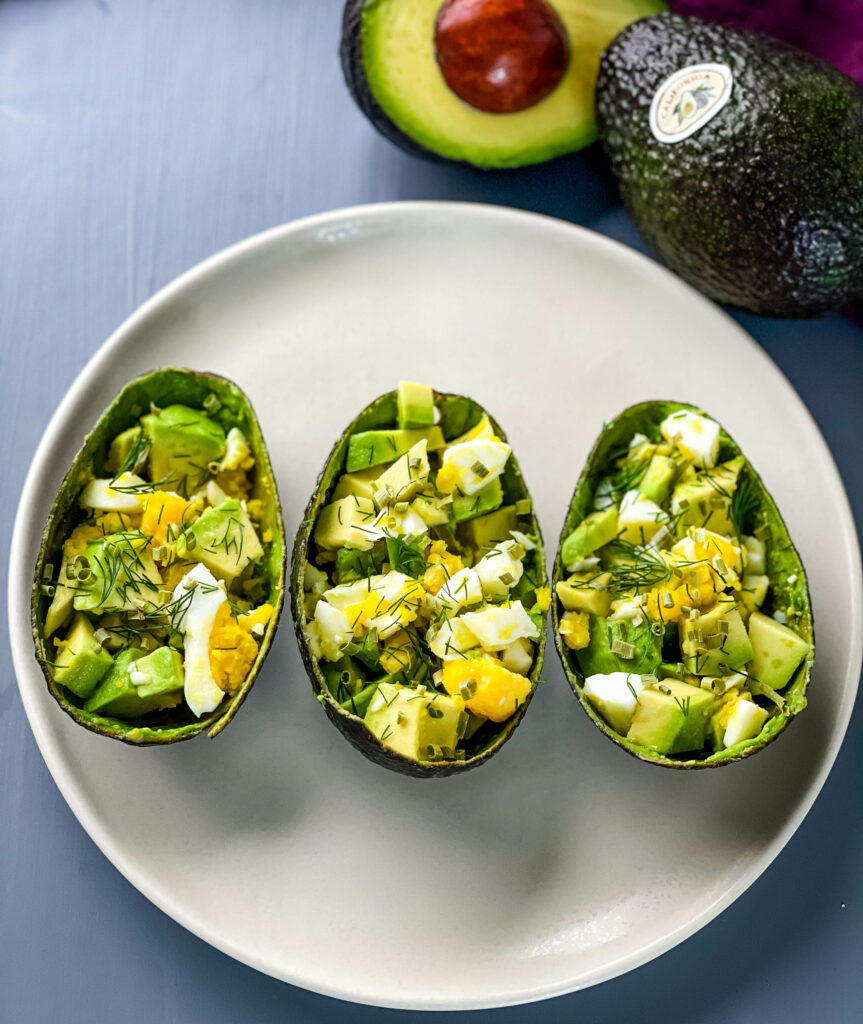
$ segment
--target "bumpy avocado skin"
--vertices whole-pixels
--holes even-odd
[[[597,86],[597,115],[600,137],[620,182],[624,201],[640,232],[670,268],[710,297],[763,315],[808,316],[839,308],[863,294],[863,88],[826,62],[766,36],[737,31],[696,19],[663,14],[637,21],[623,30],[603,55]],[[707,62],[725,63],[733,73],[733,92],[727,105],[690,137],[675,143],[658,142],[649,128],[648,113],[655,92],[668,75],[688,65]]]
[[[769,720],[760,736],[702,758],[695,758],[689,755],[665,756],[633,743],[616,732],[595,709],[583,692],[584,679],[575,652],[567,647],[559,631],[561,611],[555,592],[557,583],[568,577],[560,557],[563,541],[589,511],[596,485],[604,473],[610,454],[627,445],[636,431],[651,436],[658,433],[659,424],[671,413],[683,409],[702,413],[706,411],[686,403],[667,401],[649,401],[628,407],[606,426],[598,438],[578,479],[562,529],[552,573],[552,626],[556,647],[569,683],[585,711],[604,735],[633,756],[645,762],[675,769],[698,769],[716,767],[736,762],[763,749],[808,705],[806,696],[814,655],[814,622],[805,570],[778,508],[752,465],[746,460],[740,479],[748,479],[758,495],[759,507],[750,530],[761,524],[770,526],[772,539],[769,545],[767,571],[771,581],[770,607],[779,597],[781,605],[793,602],[803,609],[798,626],[800,634],[812,645],[812,649],[783,693],[784,710]],[[722,428],[720,438],[719,462],[744,454],[731,436]],[[789,584],[786,578],[796,575],[795,583]]]
[[[358,751],[375,764],[407,776],[418,778],[441,778],[461,773],[485,763],[511,736],[523,719],[538,685],[544,657],[547,631],[544,621],[529,678],[532,685],[526,701],[488,744],[473,757],[464,761],[416,762],[393,751],[381,743],[366,727],[362,719],[341,708],[328,689],[319,664],[310,650],[304,627],[306,620],[303,604],[305,567],[317,517],[344,466],[349,437],[357,431],[384,428],[396,422],[396,391],[381,396],[367,406],[348,427],[334,446],[324,466],[297,532],[293,549],[291,573],[291,610],[300,653],[314,693],[332,722]],[[545,585],[547,574],[542,536],[538,520],[532,512],[530,532],[537,538],[537,575],[541,585]],[[514,453],[507,462],[522,498],[530,498]],[[462,433],[462,425],[453,424],[448,430],[445,407],[441,425],[448,438]],[[435,406],[461,397],[434,391]],[[495,434],[505,441],[506,435],[497,422],[489,415]],[[470,404],[483,412],[476,402]]]
[[[212,739],[231,721],[248,694],[272,645],[284,600],[286,565],[286,546],[281,506],[277,486],[260,426],[249,399],[239,387],[225,377],[169,366],[144,375],[129,383],[98,420],[66,474],[48,518],[36,566],[31,604],[31,622],[37,657],[52,696],[69,716],[90,731],[136,746],[158,745],[186,740],[206,731]],[[258,655],[245,681],[235,694],[226,697],[216,710],[198,719],[183,705],[147,717],[145,721],[123,720],[87,712],[70,698],[69,691],[55,682],[48,666],[50,649],[43,634],[45,613],[49,602],[39,591],[45,565],[60,565],[62,543],[76,523],[79,491],[88,477],[103,470],[111,439],[137,421],[133,408],[148,409],[151,402],[160,407],[176,403],[200,407],[204,399],[212,392],[232,414],[248,439],[257,464],[252,496],[263,500],[265,522],[274,535],[265,557],[269,584],[266,598],[273,606],[273,614],[259,646]]]

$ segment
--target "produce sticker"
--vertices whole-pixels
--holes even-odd
[[[733,76],[730,68],[726,64],[704,63],[688,66],[678,70],[664,80],[654,95],[649,112],[649,125],[654,136],[660,141],[666,143],[679,142],[695,133],[714,117],[730,101],[733,85]]]

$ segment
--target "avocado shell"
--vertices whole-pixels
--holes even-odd
[[[96,733],[134,745],[166,744],[189,739],[205,731],[212,739],[231,721],[251,688],[271,646],[276,631],[284,597],[286,550],[280,502],[270,460],[254,410],[242,390],[225,377],[178,368],[162,368],[141,376],[127,385],[101,416],[65,475],[47,521],[36,565],[31,606],[31,619],[36,652],[49,690],[62,709],[79,724]],[[227,424],[239,426],[248,439],[255,461],[252,495],[263,503],[262,527],[271,529],[274,540],[265,546],[264,563],[268,585],[266,599],[275,609],[259,646],[258,655],[241,687],[233,695],[226,695],[219,707],[198,719],[185,704],[150,715],[137,721],[102,716],[82,710],[82,701],[54,680],[49,667],[51,644],[43,635],[45,614],[50,601],[40,593],[44,566],[62,564],[62,544],[79,520],[78,493],[89,478],[102,475],[111,439],[134,424],[151,403],[159,407],[180,403],[199,408],[210,393],[221,401]],[[221,409],[213,417],[218,420],[222,413]]]
[[[552,591],[552,625],[556,647],[571,687],[586,712],[603,734],[632,755],[649,763],[677,769],[709,768],[736,762],[757,752],[770,743],[807,704],[806,695],[814,653],[814,624],[805,570],[775,503],[752,465],[746,459],[737,486],[746,480],[758,496],[759,505],[752,528],[765,524],[771,528],[771,540],[768,546],[766,570],[771,582],[770,594],[762,610],[769,613],[777,602],[782,606],[792,602],[803,609],[796,629],[813,647],[789,684],[782,692],[785,708],[769,719],[757,737],[701,758],[686,754],[671,756],[662,755],[632,742],[615,731],[592,705],[583,692],[584,675],[580,670],[575,651],[568,649],[560,634],[560,603],[556,596],[556,585],[568,575],[561,561],[562,542],[588,513],[597,483],[607,471],[607,463],[639,431],[652,440],[659,439],[659,424],[671,413],[683,409],[707,415],[703,410],[685,403],[666,401],[651,401],[629,406],[605,427],[596,442],[579,477],[561,533],[553,568]],[[733,438],[721,427],[719,463],[743,454]],[[794,584],[787,583],[787,577],[796,574]]]
[[[294,626],[302,658],[314,692],[330,719],[355,748],[376,764],[408,776],[419,778],[439,778],[464,772],[486,762],[511,736],[523,718],[536,690],[543,662],[547,629],[544,621],[529,677],[532,687],[524,703],[473,756],[463,761],[417,762],[403,756],[383,745],[367,728],[361,718],[343,709],[329,691],[318,662],[310,651],[304,628],[307,621],[303,602],[304,590],[304,572],[315,523],[344,467],[349,438],[355,432],[393,427],[397,417],[397,392],[390,392],[379,397],[364,409],[348,427],[334,446],[324,466],[297,533],[293,550],[291,577],[291,604]],[[466,397],[434,391],[434,403],[441,411],[441,427],[448,442],[470,428],[486,410]],[[530,498],[514,453],[506,464],[504,487],[507,502]],[[531,511],[529,531],[537,540],[537,580],[547,581],[547,574],[541,531],[535,515]],[[489,414],[489,419],[497,436],[506,441],[506,434]]]

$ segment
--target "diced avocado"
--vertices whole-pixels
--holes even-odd
[[[86,556],[91,574],[89,578],[77,581],[73,603],[76,610],[99,612],[121,610],[152,609],[160,604],[159,593],[162,587],[162,580],[153,558],[150,538],[139,532],[127,531],[107,535],[101,539],[87,543]]]
[[[668,456],[654,454],[644,475],[638,483],[637,488],[640,493],[657,504],[662,506],[669,497],[679,466],[676,460]]]
[[[345,710],[361,718],[364,717],[372,700],[377,692],[379,683],[376,681],[366,685],[354,695],[348,696],[345,700],[341,701],[341,707]]]
[[[85,705],[85,710],[112,717],[133,718],[180,704],[183,698],[184,673],[181,656],[177,650],[162,646],[148,654],[137,648],[126,648],[118,654],[110,671]]]
[[[339,585],[367,578],[381,572],[383,557],[370,550],[364,550],[349,548],[339,548],[336,552],[335,583]]]
[[[503,493],[500,478],[496,478],[472,495],[455,495],[452,504],[452,514],[455,522],[460,523],[483,516],[499,508],[503,502]]]
[[[602,510],[592,513],[585,517],[563,542],[561,549],[561,560],[567,569],[582,560],[590,556],[597,550],[617,537],[618,527],[618,509],[614,506],[610,506]]]
[[[218,578],[230,583],[245,571],[248,566],[262,556],[263,548],[243,502],[232,497],[216,507],[208,509],[183,532],[177,540],[176,548],[178,556],[202,563]]]
[[[426,485],[430,469],[427,454],[427,441],[423,439],[413,446],[380,475],[376,483],[373,498],[379,506],[389,505],[396,502],[409,501]]]
[[[135,425],[117,435],[111,443],[106,461],[106,470],[111,473],[118,474],[122,471],[136,472],[138,459],[134,459],[134,464],[128,464],[134,450],[139,449],[141,461],[145,460],[147,456],[145,435],[143,429],[140,425]]]
[[[571,575],[568,580],[559,582],[556,586],[557,596],[567,611],[586,611],[593,615],[603,617],[609,614],[611,606],[611,596],[607,588],[612,578],[611,573],[597,572],[584,572]]]
[[[711,608],[692,619],[684,619],[679,626],[680,645],[684,664],[690,672],[700,675],[721,676],[741,668],[752,658],[753,649],[739,610],[733,598],[721,599]]]
[[[141,417],[141,422],[149,442],[149,470],[151,480],[164,490],[174,490],[187,497],[202,486],[209,476],[209,465],[222,459],[226,450],[226,437],[221,427],[201,411],[181,405],[173,405]]]
[[[698,474],[693,479],[679,483],[672,492],[671,511],[677,518],[677,536],[684,537],[690,526],[701,527],[726,536],[734,535],[735,531],[730,515],[732,499],[744,461],[742,455]]]
[[[644,618],[638,626],[633,625],[633,620],[610,621],[591,614],[589,622],[590,640],[588,646],[576,652],[579,665],[584,676],[620,672],[642,674],[652,673],[661,660],[661,637],[654,635],[649,622]]]
[[[487,414],[483,413],[480,419],[475,425],[460,436],[450,442],[450,447],[467,441],[480,440],[488,440],[495,436],[493,427]]]
[[[407,452],[421,440],[426,440],[429,452],[444,448],[446,444],[442,431],[438,426],[417,429],[391,429],[373,430],[356,433],[349,438],[345,467],[345,471],[351,473],[379,464],[391,462]]]
[[[747,615],[758,609],[765,601],[770,585],[770,578],[766,575],[745,573],[741,579],[741,589],[739,596],[742,611],[745,611]]]
[[[459,532],[465,543],[479,550],[486,548],[491,548],[510,537],[510,532],[517,528],[517,515],[514,504],[501,507],[492,513],[469,520],[461,526]]]
[[[447,498],[440,498],[433,494],[421,493],[416,496],[411,504],[412,508],[428,526],[441,526],[448,523],[450,515],[449,508],[451,501]]]
[[[45,637],[49,637],[61,627],[67,623],[72,612],[75,593],[75,583],[68,578],[67,571],[74,555],[66,550],[65,544],[59,573],[55,585],[55,590],[52,600],[45,617]]]
[[[637,704],[638,695],[644,687],[643,676],[636,674],[618,672],[604,675],[595,675],[587,677],[584,684],[584,695],[616,732],[625,736],[630,726]]]
[[[52,671],[54,679],[80,697],[85,698],[89,696],[102,678],[111,668],[113,660],[110,654],[104,650],[95,637],[95,629],[86,616],[78,612],[74,618],[70,628],[62,644],[58,648]]]
[[[377,481],[383,471],[379,466],[375,466],[353,473],[341,475],[332,495],[332,501],[353,496],[372,501],[377,488]]]
[[[452,759],[459,740],[463,735],[467,724],[467,716],[462,698],[441,695],[435,691],[422,692],[408,686],[382,682],[364,717],[365,724],[383,745],[412,760],[425,761]]]
[[[398,425],[400,429],[425,427],[433,425],[435,416],[434,401],[432,389],[426,385],[412,382],[401,381],[398,386],[397,398],[398,418]]]
[[[751,615],[749,623],[749,638],[754,652],[747,668],[748,673],[761,683],[778,691],[787,686],[799,666],[810,652],[811,645],[787,626],[764,614],[756,611]]]
[[[662,682],[641,691],[631,725],[626,736],[629,740],[663,754],[671,754],[701,750],[705,746],[710,719],[714,706],[714,698],[711,692],[668,677]]]
[[[319,514],[313,537],[318,546],[326,550],[336,550],[343,547],[367,550],[371,548],[377,538],[377,532],[370,527],[377,516],[373,500],[352,496],[337,500],[324,507]]]
[[[350,697],[358,694],[366,685],[366,679],[361,668],[354,659],[349,656],[345,655],[333,662],[321,661],[320,665],[329,691],[336,700],[343,702]]]

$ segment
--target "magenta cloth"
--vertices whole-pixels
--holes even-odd
[[[776,37],[810,52],[832,63],[863,85],[863,0],[669,0],[670,9],[679,14],[699,17],[732,27],[760,32]]]

